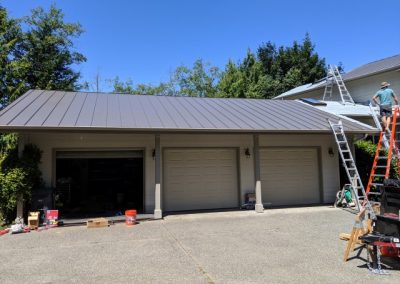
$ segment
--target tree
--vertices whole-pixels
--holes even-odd
[[[33,9],[31,15],[21,20],[9,19],[6,10],[0,7],[0,89],[1,95],[0,100],[1,108],[5,106],[29,89],[75,90],[79,88],[78,81],[80,73],[72,69],[72,66],[86,61],[86,58],[80,53],[73,50],[74,46],[73,39],[79,37],[82,32],[81,25],[74,23],[65,23],[62,11],[54,6],[50,7],[49,11],[45,11],[41,8]],[[21,23],[24,24],[25,29],[21,30]]]
[[[22,45],[23,53],[15,59],[21,61],[24,68],[24,79],[28,87],[31,88],[62,90],[74,90],[78,88],[77,82],[80,76],[79,72],[74,71],[71,67],[74,64],[79,64],[86,61],[86,58],[80,53],[73,51],[73,39],[79,37],[83,31],[79,23],[65,23],[63,14],[61,10],[52,5],[47,13],[41,8],[33,9],[31,16],[27,17],[25,21],[29,28],[25,33]]]
[[[177,67],[173,75],[173,82],[178,88],[178,95],[197,97],[215,97],[216,93],[216,84],[218,81],[220,75],[218,67],[209,66],[211,65],[208,63],[204,63],[202,59],[197,59],[194,63],[192,68],[189,68],[184,65]]]
[[[198,59],[194,63],[192,68],[182,65],[177,67],[172,74],[169,81],[161,83],[155,86],[150,84],[140,84],[134,85],[131,79],[126,81],[127,82],[120,81],[119,76],[112,80],[113,87],[113,91],[117,93],[142,94],[153,95],[180,96],[209,97],[215,97],[217,92],[216,86],[220,75],[219,68],[212,66],[208,63],[204,63],[202,59]]]
[[[309,34],[306,34],[302,44],[298,44],[295,40],[290,48],[281,46],[278,49],[273,43],[269,42],[263,44],[259,47],[257,52],[258,58],[262,64],[264,73],[270,77],[270,84],[268,89],[272,97],[276,96],[297,86],[313,82],[326,76],[326,68],[325,59],[319,57],[319,56],[315,51],[315,47],[312,43]]]
[[[261,62],[259,62],[253,53],[249,49],[243,61],[238,63],[238,66],[231,60],[229,60],[222,75],[217,87],[219,97],[253,98],[268,98],[267,88],[269,80],[267,75],[264,74]]]
[[[18,78],[18,66],[14,59],[20,51],[20,46],[22,38],[22,33],[19,20],[9,19],[6,9],[0,6],[0,106],[2,107],[8,104],[9,101],[14,99],[17,95],[21,93],[24,84]]]

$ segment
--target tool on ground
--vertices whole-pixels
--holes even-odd
[[[326,79],[325,92],[324,90],[323,101],[327,98],[332,98],[332,93],[334,84],[336,84],[343,104],[348,103],[354,104],[354,101],[351,96],[345,85],[342,77],[340,73],[339,68],[335,65],[329,65]]]

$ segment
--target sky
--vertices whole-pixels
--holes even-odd
[[[109,88],[104,80],[118,76],[123,80],[131,79],[134,84],[140,83],[155,84],[168,80],[172,71],[179,65],[191,66],[195,60],[200,58],[222,69],[230,58],[236,62],[245,56],[247,49],[254,51],[263,43],[270,41],[278,45],[290,46],[294,40],[301,42],[307,32],[310,36],[316,51],[329,64],[336,64],[342,62],[346,72],[363,64],[395,55],[400,53],[400,1],[396,0],[346,0],[329,1],[305,0],[191,0],[116,0],[112,1],[100,0],[0,0],[0,4],[8,10],[9,16],[16,18],[29,15],[31,9],[39,6],[47,8],[53,3],[65,13],[65,22],[79,22],[85,31],[75,42],[75,49],[87,56],[87,62],[75,67],[82,75],[81,81],[95,82],[96,74],[100,74],[105,89]]]

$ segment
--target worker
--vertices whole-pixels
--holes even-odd
[[[392,99],[394,100],[396,107],[398,104],[398,100],[393,90],[389,88],[390,84],[386,82],[382,82],[380,90],[374,95],[372,99],[374,103],[379,105],[380,109],[380,113],[382,121],[382,126],[384,131],[389,131],[392,114]],[[378,102],[377,98],[378,100],[379,98],[379,104]]]

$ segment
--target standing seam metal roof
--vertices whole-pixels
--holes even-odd
[[[202,98],[133,95],[35,90],[31,90],[0,112],[0,129],[13,131],[21,129],[30,130],[121,130],[144,131],[174,131],[245,132],[326,132],[330,131],[328,120],[338,121],[339,117],[297,101],[285,101],[245,99]],[[347,132],[370,133],[378,131],[367,125],[351,120],[341,118]]]

